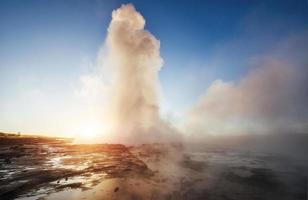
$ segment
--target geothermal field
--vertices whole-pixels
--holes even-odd
[[[166,0],[159,1],[133,0],[131,4],[120,0],[63,0],[59,1],[31,0],[0,0],[0,183],[0,200],[226,200],[308,200],[308,10],[307,0],[262,1],[254,0],[193,0]]]
[[[194,145],[190,149],[180,144],[144,144],[136,146],[127,146],[119,144],[72,144],[70,139],[38,137],[7,136],[0,138],[0,199],[16,199],[23,200],[38,199],[55,200],[78,199],[168,199],[181,200],[187,199],[232,200],[261,199],[270,200],[274,199],[291,200],[307,199],[307,176],[308,168],[307,163],[302,159],[289,157],[281,154],[232,148],[223,148],[218,145]]]

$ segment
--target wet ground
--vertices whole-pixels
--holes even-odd
[[[0,142],[0,199],[85,199],[149,199],[156,200],[171,199],[178,200],[185,199],[234,200],[260,199],[307,200],[307,166],[304,161],[291,159],[277,154],[269,154],[245,151],[236,151],[231,149],[211,148],[200,151],[190,151],[179,145],[169,145],[157,144],[134,146],[127,146],[116,144],[83,145],[73,144],[68,139],[47,138],[1,137]]]

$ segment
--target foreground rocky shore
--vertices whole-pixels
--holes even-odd
[[[307,166],[303,163],[286,158],[279,155],[240,151],[236,151],[231,149],[211,148],[200,151],[189,151],[179,144],[148,144],[137,146],[126,146],[119,144],[73,144],[71,139],[35,137],[0,137],[0,199],[145,199],[252,199],[307,199]]]

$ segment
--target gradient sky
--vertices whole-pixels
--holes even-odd
[[[0,90],[1,94],[0,103],[0,131],[14,131],[41,133],[64,132],[68,129],[62,127],[63,120],[68,121],[77,114],[76,107],[88,106],[79,102],[75,93],[80,81],[81,76],[92,71],[90,63],[96,62],[98,52],[103,43],[111,17],[111,12],[124,3],[132,3],[146,20],[146,27],[161,43],[161,55],[164,60],[164,65],[160,73],[161,86],[164,99],[162,106],[163,112],[172,118],[180,118],[185,112],[211,84],[215,79],[221,79],[225,81],[238,80],[254,67],[254,60],[275,48],[275,45],[292,34],[308,30],[308,2],[304,0],[277,1],[243,0],[210,1],[200,0],[188,1],[181,0],[151,1],[81,0],[62,1],[32,0],[0,0]]]

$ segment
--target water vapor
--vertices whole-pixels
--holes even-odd
[[[113,74],[113,79],[111,87],[111,104],[109,107],[109,115],[114,128],[112,134],[118,142],[130,143],[153,142],[163,140],[175,131],[170,126],[160,118],[159,109],[159,99],[158,95],[159,83],[158,73],[163,63],[159,50],[160,43],[149,31],[145,30],[145,20],[141,14],[135,10],[134,5],[127,4],[112,12],[112,19],[109,26],[106,41],[107,58],[109,66],[112,70]]]
[[[308,97],[307,87],[308,83],[306,76],[307,72],[308,60],[304,53],[307,52],[307,32],[291,36],[278,44],[275,50],[260,59],[257,66],[244,77],[238,81],[226,82],[222,80],[218,80],[214,81],[193,107],[189,111],[186,124],[187,131],[196,138],[206,135],[243,134],[259,133],[263,134],[290,133],[300,133],[307,132],[308,116],[308,111],[307,107]]]

